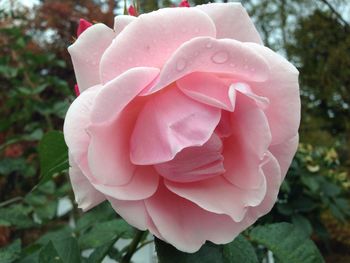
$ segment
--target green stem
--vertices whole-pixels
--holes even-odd
[[[134,238],[128,247],[127,252],[123,258],[122,257],[121,263],[129,263],[133,255],[136,251],[139,243],[143,237],[145,233],[144,231],[139,231],[139,229]]]

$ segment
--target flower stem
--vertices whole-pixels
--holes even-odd
[[[133,255],[136,251],[139,243],[142,239],[144,235],[147,232],[143,231],[140,231],[138,230],[134,238],[128,247],[127,252],[123,258],[122,257],[121,263],[129,263]]]

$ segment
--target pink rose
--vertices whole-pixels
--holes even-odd
[[[88,27],[69,48],[79,88],[81,93],[69,108],[64,125],[64,132],[70,155],[70,175],[77,202],[82,210],[87,210],[107,199],[118,213],[129,223],[139,229],[148,229],[151,233],[182,251],[191,252],[197,251],[206,240],[219,244],[230,242],[240,233],[273,208],[280,186],[297,148],[300,116],[300,105],[297,69],[282,57],[263,45],[258,33],[244,8],[238,3],[203,5],[191,8],[166,8],[137,17],[120,15],[115,18],[114,30],[100,23]]]

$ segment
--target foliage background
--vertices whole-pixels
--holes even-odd
[[[39,147],[39,142],[48,131],[62,130],[63,119],[68,107],[75,97],[73,89],[75,82],[72,66],[66,48],[74,39],[79,18],[112,25],[114,16],[123,12],[124,5],[123,1],[103,0],[72,0],[56,1],[46,0],[36,1],[34,6],[31,1],[0,0],[0,248],[0,262],[45,262],[45,255],[64,251],[66,247],[60,248],[53,240],[63,240],[75,251],[94,250],[92,259],[86,258],[87,262],[98,262],[107,255],[113,259],[120,260],[127,250],[120,251],[112,246],[120,238],[133,238],[135,231],[118,218],[106,203],[83,215],[76,207],[65,168],[67,163],[56,163],[60,168],[55,171],[40,165],[45,152],[47,134]],[[259,220],[258,225],[283,221],[291,223],[308,235],[315,241],[327,262],[350,262],[350,224],[349,220],[350,156],[350,3],[346,0],[245,0],[241,2],[254,20],[267,46],[281,53],[295,64],[300,72],[302,107],[302,120],[300,130],[301,144],[280,193],[278,202],[270,214]],[[140,2],[141,13],[179,4],[171,1],[144,0]],[[265,248],[255,246],[259,261],[266,260],[268,252]],[[57,144],[56,150],[64,155],[60,135],[54,132],[48,136],[53,136]],[[63,262],[76,262],[77,253],[65,251]],[[200,4],[208,1],[196,0],[190,4]],[[148,245],[144,235],[140,244]]]

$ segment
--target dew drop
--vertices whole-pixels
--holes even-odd
[[[185,59],[182,58],[178,60],[176,65],[176,69],[179,71],[185,70],[183,69],[186,67],[187,63]]]
[[[228,53],[225,51],[220,51],[216,53],[215,53],[212,58],[212,61],[215,63],[220,64],[225,63],[228,59]]]

